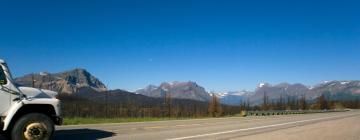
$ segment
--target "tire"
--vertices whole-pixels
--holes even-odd
[[[11,139],[14,140],[50,140],[54,132],[54,123],[47,115],[39,113],[31,113],[23,116],[15,122],[14,126],[12,127],[11,134]]]
[[[11,137],[8,131],[4,131],[6,132],[2,132],[0,135],[4,137],[9,140],[11,140]]]

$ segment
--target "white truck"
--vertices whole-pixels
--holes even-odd
[[[47,140],[51,138],[55,130],[54,125],[61,125],[62,122],[60,106],[60,101],[56,99],[57,93],[52,91],[34,88],[26,87],[17,87],[13,80],[9,70],[4,60],[0,60],[0,131],[2,135],[9,139],[16,140]]]

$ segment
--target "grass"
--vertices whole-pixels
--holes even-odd
[[[147,117],[129,118],[131,117],[125,118],[104,118],[86,117],[75,117],[73,118],[64,118],[63,126],[64,125],[73,125],[90,124],[94,124],[113,123],[119,123],[138,122],[145,122],[158,121],[177,120],[182,120],[197,119],[201,119],[210,118],[212,117],[192,117],[182,118],[170,117],[172,118],[164,117]],[[219,118],[230,117],[244,117],[240,114],[235,114],[237,115],[231,115],[219,117]],[[282,115],[293,114],[295,113],[293,113],[287,113],[285,114]],[[252,115],[247,115],[250,116],[258,116],[254,114]],[[268,111],[266,112],[270,112],[272,111]],[[261,113],[260,116],[262,115]]]
[[[94,118],[88,117],[90,118],[75,117],[77,118],[64,118],[64,122],[63,125],[74,125],[89,124],[93,124],[112,123],[119,123],[138,122],[144,122],[157,121],[176,120],[180,120],[195,119],[193,118],[166,118],[168,117],[160,118],[153,117],[139,118]]]

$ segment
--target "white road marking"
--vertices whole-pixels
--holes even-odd
[[[194,126],[201,126],[203,124],[190,124],[188,125],[176,125],[173,127],[181,127]]]
[[[283,123],[270,125],[256,127],[240,129],[227,131],[213,133],[203,134],[191,136],[175,138],[167,139],[168,140],[182,140],[196,138],[211,136],[225,134],[237,132],[253,130],[268,128],[280,126],[290,125],[292,124],[308,122],[322,120],[336,118],[347,116],[351,116],[349,115],[341,115],[343,116],[338,116],[328,117],[312,119],[298,121],[292,122]]]

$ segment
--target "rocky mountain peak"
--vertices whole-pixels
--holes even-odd
[[[205,90],[205,89],[194,82],[188,81],[190,82],[180,82],[174,81],[176,82],[167,82],[161,83],[159,87],[155,88],[155,86],[151,86],[151,88],[149,88],[150,86],[145,87],[147,88],[141,89],[136,91],[136,93],[151,97],[155,97],[157,98],[164,97],[166,93],[167,94],[171,94],[172,98],[183,99],[189,99],[193,100],[206,101],[210,100],[210,95]]]
[[[75,93],[81,88],[90,88],[100,92],[105,90],[106,92],[107,88],[102,82],[92,75],[86,70],[84,69],[79,68],[67,71],[58,73],[52,73],[42,72],[38,74],[29,74],[22,77],[19,77],[15,79],[15,81],[18,85],[32,87],[34,83],[34,87],[39,88],[53,90],[62,93],[70,94]]]

